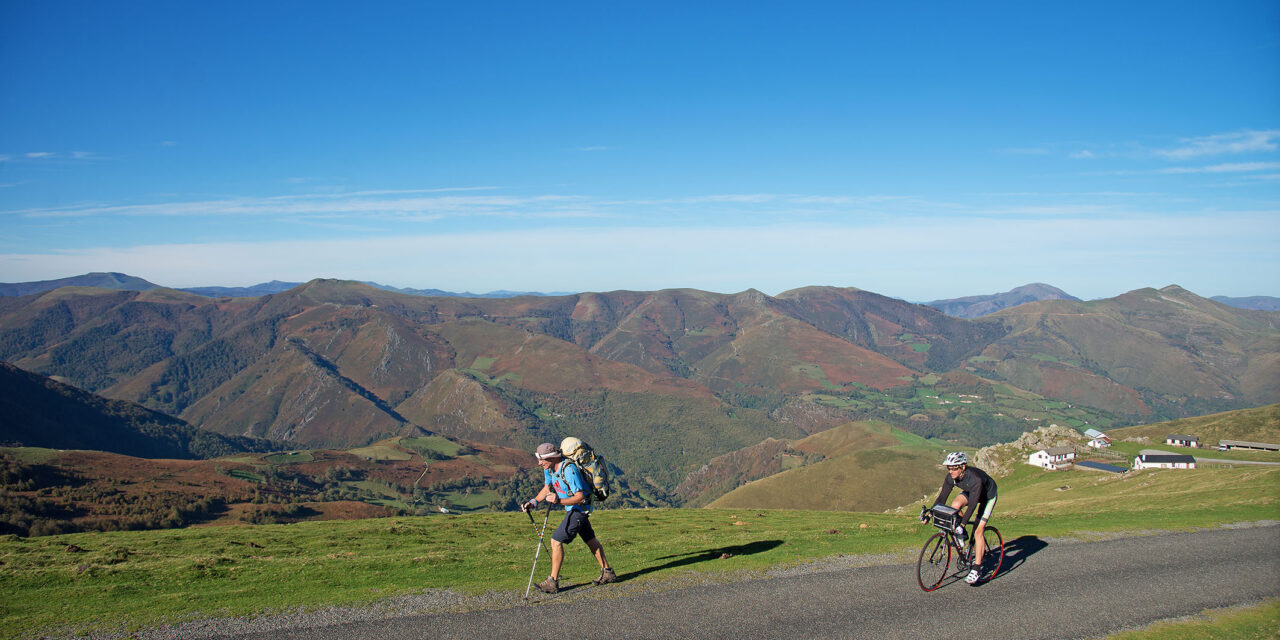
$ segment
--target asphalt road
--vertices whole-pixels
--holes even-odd
[[[1006,540],[1007,556],[999,577],[973,588],[959,581],[927,594],[917,587],[914,563],[833,571],[600,598],[541,596],[535,604],[506,609],[455,614],[413,616],[305,629],[280,630],[239,637],[301,640],[608,637],[613,638],[869,638],[882,640],[981,636],[1014,639],[1070,639],[1099,637],[1159,620],[1200,613],[1205,609],[1253,603],[1280,596],[1280,526],[1267,526],[1133,537],[1099,542],[1045,541],[1029,536]],[[621,586],[590,587],[600,591]]]

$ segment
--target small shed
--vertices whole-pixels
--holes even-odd
[[[1133,469],[1149,469],[1153,468],[1174,469],[1196,469],[1196,460],[1191,455],[1171,454],[1141,454],[1134,459]]]
[[[1220,440],[1219,445],[1220,450],[1242,449],[1251,450],[1274,451],[1280,451],[1280,445],[1276,444],[1243,441],[1227,440]]]
[[[1190,435],[1168,435],[1165,440],[1165,444],[1178,446],[1198,448],[1200,446],[1198,437]]]

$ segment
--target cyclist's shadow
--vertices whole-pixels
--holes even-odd
[[[998,579],[1021,566],[1030,556],[1046,548],[1048,543],[1033,535],[1025,535],[1003,544],[1004,555],[999,572],[993,579]]]

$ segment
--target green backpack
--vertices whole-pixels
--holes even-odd
[[[560,448],[562,455],[568,460],[574,463],[581,471],[591,490],[588,501],[592,502],[605,500],[611,494],[611,486],[608,469],[604,459],[596,454],[588,445],[577,438],[567,437],[562,441]]]

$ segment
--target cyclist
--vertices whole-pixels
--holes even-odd
[[[963,525],[975,511],[980,515],[974,531],[974,558],[970,571],[964,580],[972,586],[980,580],[980,569],[985,550],[985,542],[983,535],[986,524],[994,509],[997,499],[997,485],[990,475],[978,468],[968,466],[966,453],[957,451],[948,454],[943,463],[948,471],[934,505],[942,505],[953,489],[958,487],[961,491],[949,505],[958,511],[964,510],[963,515],[957,523],[955,531],[963,546],[964,540],[964,532]]]

